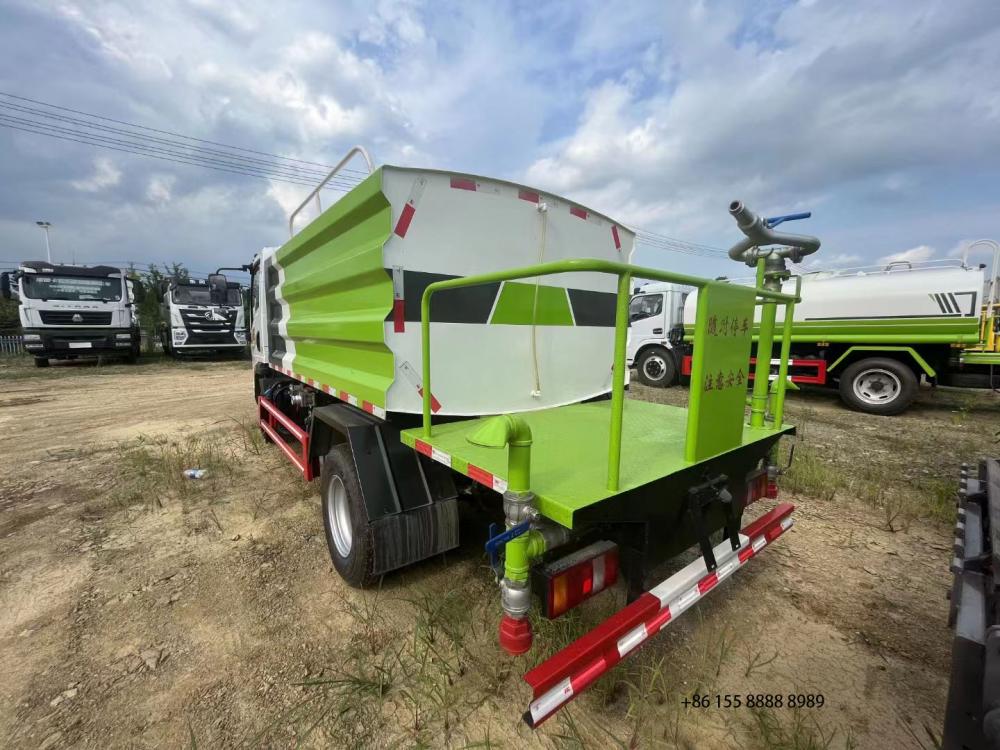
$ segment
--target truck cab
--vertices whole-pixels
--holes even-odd
[[[678,326],[682,326],[684,305],[689,289],[681,285],[669,283],[650,283],[635,288],[629,307],[630,328],[627,355],[627,366],[636,368],[639,381],[647,385],[661,387],[670,385],[676,380],[680,361],[669,339],[671,330]]]
[[[164,283],[162,289],[160,338],[164,352],[172,356],[200,353],[230,352],[245,353],[247,345],[246,322],[244,312],[242,288],[239,283],[230,281],[222,274],[212,274],[208,280],[183,278],[176,278]]]
[[[70,359],[111,355],[124,357],[131,362],[136,360],[140,351],[140,334],[134,307],[133,292],[122,269],[106,266],[91,266],[49,263],[41,261],[24,261],[15,272],[3,274],[2,285],[3,297],[19,299],[19,314],[25,349],[34,356],[37,367],[47,367],[51,358]]]

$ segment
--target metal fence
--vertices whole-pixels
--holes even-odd
[[[26,354],[25,353],[22,335],[0,335],[0,356],[14,356]]]

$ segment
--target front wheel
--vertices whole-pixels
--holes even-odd
[[[672,384],[676,376],[676,367],[672,353],[664,347],[655,346],[643,351],[636,364],[639,381],[646,385],[654,387],[666,387]]]
[[[839,387],[841,398],[850,408],[867,413],[886,416],[899,414],[907,408],[916,397],[918,385],[916,376],[911,369],[897,360],[885,358],[871,358],[858,361],[847,367],[841,376]]]
[[[357,588],[367,587],[378,578],[373,574],[374,556],[374,540],[364,503],[356,468],[349,444],[340,444],[332,448],[323,461],[321,472],[322,509],[325,532],[329,550],[334,567],[340,576],[350,585]]]

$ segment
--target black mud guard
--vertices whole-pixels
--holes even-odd
[[[332,446],[347,442],[350,446],[361,486],[364,502],[374,539],[374,573],[381,574],[450,550],[459,545],[459,528],[457,491],[449,471],[403,444],[400,439],[400,428],[389,421],[383,421],[353,406],[338,403],[316,408],[312,412],[310,448],[313,460],[320,461]]]

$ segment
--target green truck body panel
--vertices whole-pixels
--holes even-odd
[[[545,517],[572,529],[575,512],[618,494],[650,483],[699,463],[686,460],[684,455],[688,416],[688,409],[629,399],[624,404],[622,442],[627,448],[621,455],[620,487],[618,493],[607,489],[607,454],[610,437],[610,401],[579,404],[526,413],[518,415],[530,425],[533,441],[531,448],[531,489],[536,495],[538,508]],[[469,464],[506,480],[508,474],[506,449],[473,445],[467,438],[480,428],[485,418],[435,424],[432,437],[425,437],[419,427],[402,432],[402,441],[413,448],[419,440],[450,456],[451,468],[470,477]],[[790,425],[783,428],[753,428],[741,424],[741,433],[734,449],[791,431]],[[740,420],[743,416],[744,386],[741,393]]]
[[[275,257],[284,271],[282,295],[289,307],[288,334],[295,342],[294,372],[383,407],[386,401],[386,392],[393,379],[393,355],[385,343],[383,324],[393,305],[392,281],[383,264],[383,247],[391,233],[391,207],[382,191],[382,172],[380,168],[281,247]]]
[[[687,429],[688,455],[696,461],[725,451],[740,444],[742,438],[747,386],[747,369],[750,358],[750,333],[755,307],[755,289],[731,285],[717,285],[703,288],[699,294],[697,321],[694,337],[694,347],[705,355],[694,360],[688,405],[692,416]]]
[[[861,351],[874,352],[904,352],[910,354],[914,360],[929,377],[936,377],[936,372],[916,350],[911,347],[886,345],[884,346],[853,346],[849,348],[839,357],[834,362],[828,366],[827,371],[831,371],[838,367],[848,356],[855,352]]]

